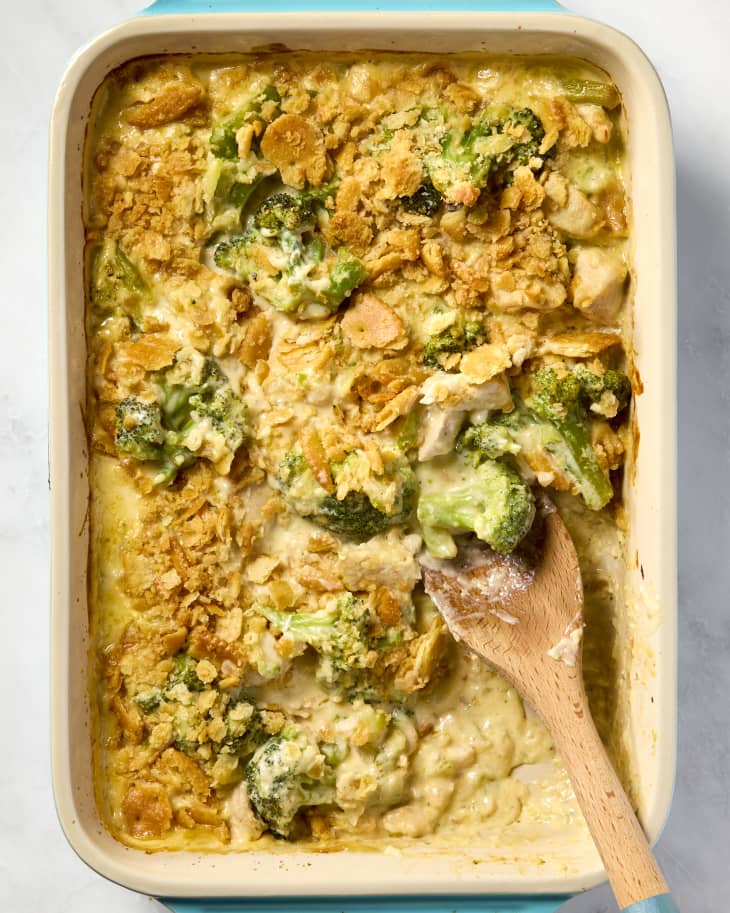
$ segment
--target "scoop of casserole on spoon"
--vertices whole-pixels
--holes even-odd
[[[425,589],[445,618],[451,632],[502,674],[534,708],[546,725],[566,765],[577,798],[607,872],[619,906],[632,913],[677,913],[661,872],[597,732],[589,710],[582,675],[583,588],[576,551],[569,534],[552,502],[542,496],[532,532],[515,552],[500,556],[476,539],[461,540],[458,556],[451,560],[421,559]]]

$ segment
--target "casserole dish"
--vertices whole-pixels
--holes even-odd
[[[266,15],[256,13],[198,16],[190,3],[189,15],[139,20],[114,29],[80,54],[66,73],[54,110],[51,155],[51,291],[52,386],[51,473],[54,504],[53,598],[54,602],[54,780],[60,819],[73,847],[97,871],[129,887],[159,895],[200,897],[448,894],[553,894],[552,899],[499,900],[499,909],[555,909],[566,893],[589,887],[601,878],[601,866],[586,832],[580,828],[523,846],[500,846],[476,859],[463,846],[448,854],[401,857],[390,853],[378,857],[378,879],[371,877],[372,854],[344,854],[250,853],[245,855],[147,854],[118,845],[102,826],[94,803],[88,731],[86,642],[86,437],[79,404],[84,398],[83,236],[80,180],[85,133],[92,96],[106,74],[125,61],[145,54],[240,51],[277,42],[292,48],[323,50],[383,49],[563,54],[585,58],[609,71],[624,96],[630,139],[629,155],[635,228],[633,259],[636,275],[634,340],[637,370],[645,385],[634,415],[643,437],[626,482],[630,537],[626,614],[620,629],[622,685],[619,699],[626,721],[621,733],[634,764],[634,795],[645,827],[654,838],[668,809],[674,754],[674,478],[673,447],[674,332],[673,199],[669,124],[660,85],[648,62],[633,44],[611,30],[582,20],[542,14],[452,13],[381,13],[377,20],[365,13]]]

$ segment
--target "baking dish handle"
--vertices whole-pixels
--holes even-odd
[[[563,12],[563,7],[555,0],[154,0],[142,13],[147,14],[176,14],[254,12],[279,12],[398,11],[449,11],[540,12]]]
[[[173,913],[554,913],[570,898],[566,896],[552,896],[512,897],[399,897],[341,898],[221,899],[159,899]],[[648,908],[637,913],[674,913],[670,909]]]
[[[671,894],[661,894],[644,900],[624,908],[622,913],[678,913],[678,909],[673,900]]]

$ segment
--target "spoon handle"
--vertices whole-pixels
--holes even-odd
[[[575,793],[604,865],[620,908],[628,913],[678,913],[666,883],[646,838],[606,752],[590,713],[579,667],[562,665],[563,688],[554,692],[558,697],[543,709],[546,721],[570,776]]]

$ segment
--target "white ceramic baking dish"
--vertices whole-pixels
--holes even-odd
[[[441,52],[485,49],[490,52],[566,54],[584,58],[609,71],[623,95],[628,120],[631,197],[633,202],[634,338],[636,366],[644,387],[636,401],[635,418],[641,434],[633,471],[625,479],[630,528],[626,609],[617,629],[622,644],[620,699],[627,721],[623,737],[633,764],[633,787],[644,829],[656,840],[668,812],[673,787],[676,718],[675,677],[676,626],[675,573],[675,222],[672,144],[667,106],[658,77],[646,57],[629,38],[601,24],[557,12],[551,0],[523,0],[519,7],[547,12],[484,12],[488,0],[457,3],[464,11],[408,11],[434,3],[402,0],[399,12],[336,12],[332,0],[309,1],[319,12],[282,12],[282,3],[260,4],[276,12],[227,13],[234,0],[212,5],[181,0],[162,0],[161,12],[183,5],[183,14],[139,17],[107,32],[75,56],[62,80],[53,111],[50,156],[50,357],[52,529],[52,688],[53,781],[60,822],[73,848],[92,868],[120,884],[154,895],[189,899],[169,901],[177,910],[302,910],[303,901],[266,903],[256,898],[319,897],[308,909],[327,913],[326,897],[378,897],[377,901],[333,901],[332,910],[452,910],[547,911],[556,909],[567,895],[590,887],[605,878],[600,862],[584,826],[526,845],[504,846],[485,852],[454,845],[452,853],[393,854],[284,852],[235,854],[146,853],[122,846],[104,829],[93,798],[87,686],[87,451],[83,415],[85,368],[82,197],[82,155],[92,96],[107,73],[132,58],[147,54],[243,51],[273,43],[318,50],[390,49]],[[214,898],[247,898],[230,906]]]

